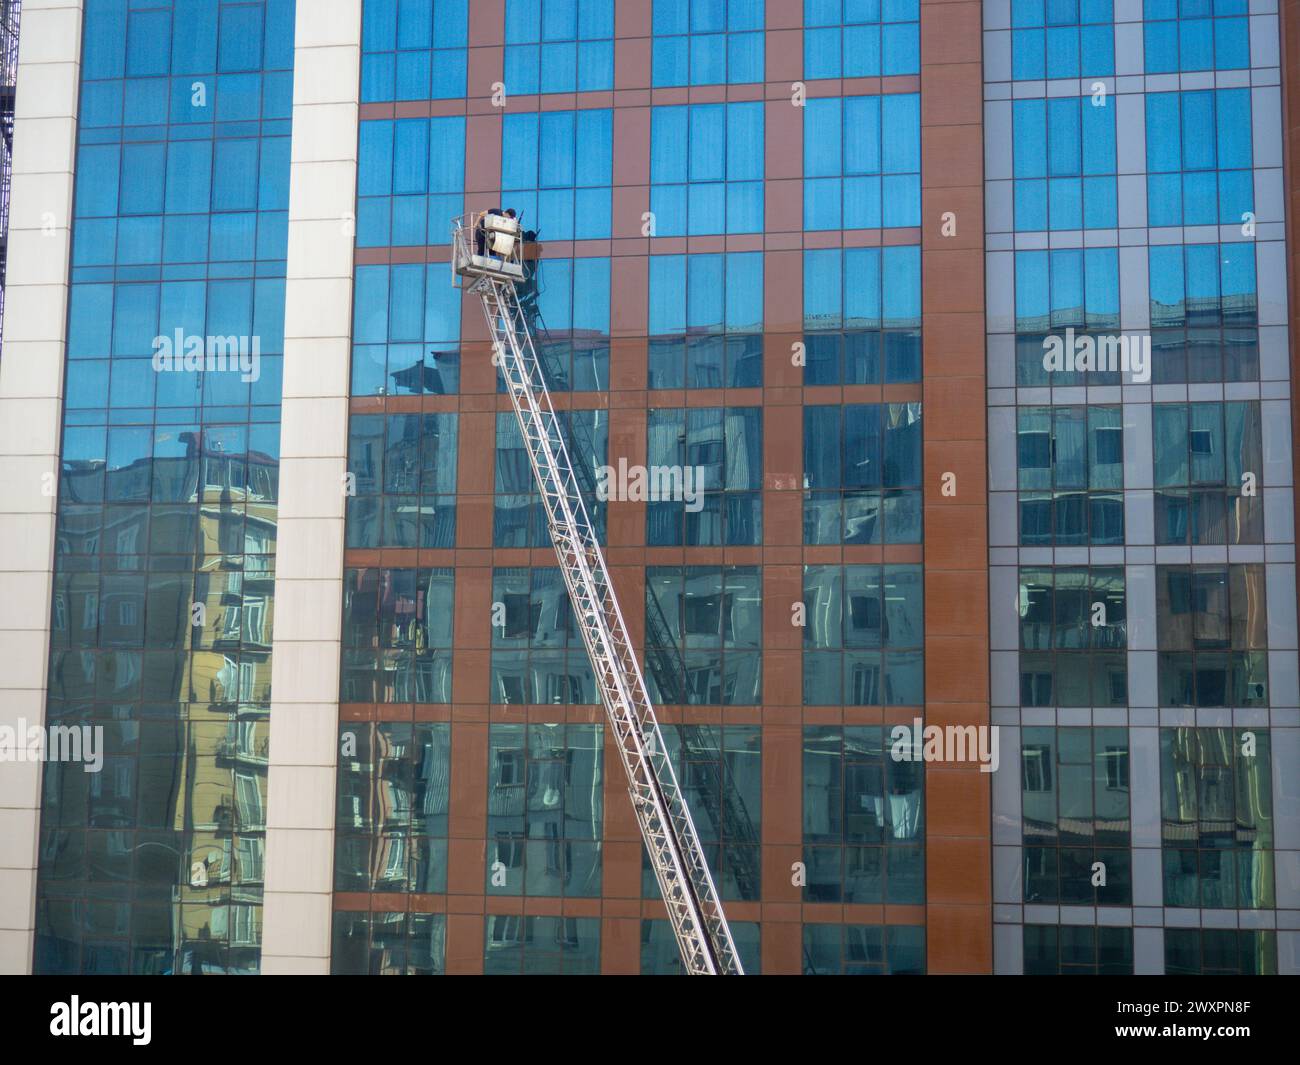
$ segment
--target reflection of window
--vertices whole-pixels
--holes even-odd
[[[683,601],[685,631],[689,634],[717,636],[719,628],[720,596],[709,596],[687,595]]]
[[[1127,791],[1129,787],[1129,751],[1125,748],[1106,746],[1104,756],[1104,760],[1106,779],[1106,787],[1111,790],[1120,790]]]
[[[247,773],[235,772],[235,795],[240,825],[248,827],[260,826],[264,821],[262,797],[257,776]]]
[[[498,833],[495,842],[495,860],[501,862],[506,868],[520,868],[524,865],[525,847],[524,839],[517,833]]]
[[[524,918],[517,915],[491,915],[489,919],[489,949],[511,946],[517,946],[523,943]]]
[[[1052,788],[1052,755],[1050,745],[1025,745],[1022,754],[1022,789],[1027,792],[1050,792]]]
[[[524,757],[522,751],[514,750],[499,750],[497,754],[496,769],[496,786],[501,787],[521,787],[524,782]]]

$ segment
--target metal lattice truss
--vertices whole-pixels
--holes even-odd
[[[694,823],[674,773],[596,534],[585,504],[513,281],[502,276],[479,276],[468,289],[481,299],[497,362],[504,378],[546,512],[561,571],[626,775],[635,812],[687,973],[694,975],[744,974]],[[467,229],[457,229],[458,255],[468,256]]]

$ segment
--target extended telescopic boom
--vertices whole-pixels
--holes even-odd
[[[525,278],[520,225],[515,216],[484,211],[454,220],[452,269],[480,299],[493,345],[493,358],[505,380],[547,516],[549,529],[576,619],[625,770],[634,810],[666,906],[686,972],[695,976],[744,973],[691,816],[672,767],[648,693],[574,469],[515,286]]]

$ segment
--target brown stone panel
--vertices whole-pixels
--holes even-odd
[[[647,336],[648,308],[648,258],[625,258],[617,260],[617,269],[611,278],[611,335],[615,338]]]
[[[926,775],[926,821],[927,831],[942,837],[966,837],[978,840],[987,835],[991,816],[989,787],[980,787],[978,778],[985,775],[975,766],[954,767],[932,765]],[[968,757],[975,757],[974,752],[968,752]],[[927,721],[926,725],[935,725],[933,721]]]
[[[978,0],[954,0],[954,2],[922,4],[920,14],[923,91],[928,88],[923,79],[929,70],[964,64],[979,64],[982,60],[982,39],[983,35],[982,6]],[[978,71],[959,86],[961,91],[969,93],[971,86],[981,82],[983,76]],[[978,101],[982,97],[982,83],[980,92],[974,95]]]
[[[992,970],[992,926],[989,907],[984,904],[970,905],[930,904],[926,909],[927,972],[933,975],[958,974],[989,974]]]
[[[769,564],[764,567],[762,578],[764,649],[798,650],[802,644],[804,629],[792,623],[792,607],[802,599],[802,587],[803,571],[801,566],[778,566]]]
[[[945,507],[980,508],[981,496],[986,493],[985,445],[983,441],[941,440],[926,441],[924,448],[924,458],[927,477],[926,490],[933,490],[936,497],[932,502],[927,499],[926,514]],[[986,542],[986,528],[981,526],[967,529],[962,542],[973,547]],[[948,480],[956,494],[952,496],[939,495],[945,480],[944,474],[953,474],[956,481]],[[935,407],[926,407],[926,435],[932,430],[929,423],[937,421],[934,411],[939,408],[936,402]],[[953,417],[965,412],[967,404],[963,402],[951,405]],[[926,404],[930,403],[930,393],[927,387]],[[970,509],[968,519],[976,516]],[[987,502],[982,505],[986,512]]]
[[[982,6],[974,0],[922,0],[922,246],[924,366],[924,541],[926,645],[926,721],[988,725],[987,509],[982,136]],[[991,860],[988,774],[934,762],[927,765],[926,894],[928,972],[987,972],[991,970]],[[956,495],[943,495],[944,473],[956,474]],[[956,234],[943,235],[944,212],[955,213]]]
[[[466,119],[466,162],[465,187],[470,206],[475,209],[483,209],[494,204],[486,202],[499,192],[501,171],[502,115],[500,109],[494,109],[492,113],[472,115]]]
[[[1300,345],[1296,342],[1300,333],[1300,184],[1296,180],[1297,168],[1300,164],[1300,1],[1283,0],[1279,5],[1281,57],[1286,226],[1289,287],[1290,371],[1291,382],[1292,426],[1300,425],[1300,393],[1293,385],[1300,379]],[[1292,430],[1293,470],[1300,470],[1300,433]],[[1295,498],[1295,521],[1300,525],[1300,493]]]
[[[803,259],[801,250],[767,252],[764,261],[764,332],[769,335],[775,332],[793,335],[791,343],[802,337],[803,325]],[[765,363],[781,357],[775,350]]]
[[[640,975],[640,919],[613,918],[605,917],[601,923],[601,975]]]
[[[644,108],[624,108],[619,111],[614,122],[613,179],[615,186],[635,186],[648,184],[650,172],[651,109]],[[616,225],[614,232],[620,236],[631,236],[624,225]],[[640,233],[640,220],[633,233]]]
[[[798,724],[775,724],[765,720],[763,728],[763,747],[762,766],[764,803],[762,808],[761,829],[764,849],[778,845],[802,846],[802,727]],[[765,868],[765,891],[776,883],[767,876]],[[785,898],[784,891],[773,897]]]
[[[796,922],[781,922],[770,919],[765,909],[763,917],[761,945],[761,968],[764,975],[799,974],[802,970],[802,926]]]
[[[476,0],[469,7],[468,41],[471,47],[504,44],[505,10],[505,0]]]
[[[446,974],[451,975],[477,975],[483,973],[485,918],[480,914],[449,914],[447,918],[446,953]]]
[[[449,805],[448,832],[453,839],[482,840],[484,836],[487,810],[486,781],[488,746],[488,728],[487,724],[453,722],[451,739],[452,765]],[[466,889],[469,893],[482,893],[483,884],[481,877],[482,857],[475,858],[471,855],[472,862],[478,867],[479,872],[474,874],[474,886]],[[448,886],[450,891],[463,890]],[[458,863],[452,863],[453,872]]]

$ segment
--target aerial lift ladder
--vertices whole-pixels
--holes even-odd
[[[453,222],[452,268],[467,290],[480,297],[493,347],[493,358],[506,384],[544,508],[563,579],[626,774],[634,811],[671,923],[687,975],[741,975],[743,968],[689,811],[672,766],[643,677],[550,395],[515,284],[526,280],[522,233],[518,218],[495,211],[466,215]]]

